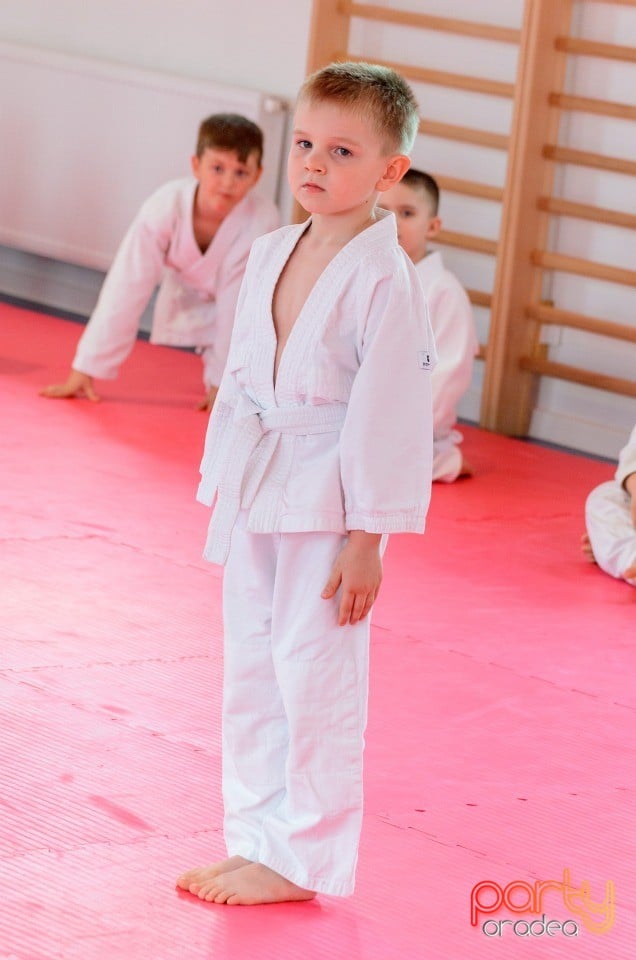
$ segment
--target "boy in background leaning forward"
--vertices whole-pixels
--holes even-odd
[[[458,402],[470,385],[474,359],[479,347],[471,304],[463,287],[455,275],[444,267],[441,252],[428,250],[428,242],[439,234],[442,224],[439,215],[439,188],[433,177],[418,170],[410,169],[402,180],[382,197],[382,206],[396,215],[399,242],[414,264],[426,296],[439,359],[432,376],[434,450],[433,481],[451,482],[461,476],[472,475],[472,468],[464,461],[459,445],[463,437],[456,428]]]
[[[392,532],[422,532],[430,495],[432,451],[431,383],[434,349],[425,300],[413,267],[397,243],[395,218],[376,207],[377,197],[404,176],[418,125],[417,105],[408,84],[390,69],[364,64],[333,64],[310,77],[300,90],[287,172],[293,195],[311,215],[309,221],[281,229],[254,243],[241,291],[228,362],[210,422],[202,468],[201,499],[215,505],[204,556],[224,565],[224,622],[223,787],[228,859],[181,875],[177,886],[211,902],[241,904],[311,899],[317,892],[345,896],[353,891],[362,813],[362,756],[367,712],[369,613],[381,586],[383,536]]]
[[[158,283],[160,287],[154,310],[151,342],[182,347],[195,347],[203,356],[206,397],[200,409],[211,409],[225,365],[240,285],[253,239],[279,226],[278,212],[273,202],[252,192],[261,175],[263,141],[261,129],[247,118],[233,114],[212,114],[199,127],[196,154],[191,160],[193,177],[172,181],[159,188],[143,205],[123,239],[100,292],[99,300],[80,341],[66,382],[44,388],[41,395],[52,397],[72,397],[83,393],[91,400],[98,401],[92,378],[113,379],[134,346],[141,315]]]

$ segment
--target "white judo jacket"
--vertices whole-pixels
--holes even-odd
[[[224,563],[229,550],[231,532],[240,508],[248,510],[248,529],[254,532],[345,531],[357,529],[378,533],[423,531],[430,496],[432,459],[432,409],[431,372],[435,362],[435,348],[425,299],[413,266],[398,245],[394,216],[378,209],[378,221],[350,241],[328,265],[309,294],[283,350],[274,387],[274,369],[277,341],[272,315],[273,292],[287,260],[309,222],[283,228],[254,242],[243,281],[228,361],[209,425],[202,464],[199,500],[215,506],[204,556],[213,562]]]
[[[214,356],[206,356],[206,377],[218,386],[225,365],[240,285],[252,242],[259,236],[276,228],[279,223],[278,211],[271,201],[251,191],[225,218],[205,253],[201,253],[193,233],[193,203],[198,181],[192,177],[168,182],[156,191],[143,205],[125,235],[102,287],[96,307],[79,342],[72,367],[97,378],[114,378],[134,345],[141,315],[155,287],[160,284],[154,312],[151,339],[153,343],[209,348]]]
[[[616,481],[622,487],[629,474],[636,473],[636,425],[627,444],[620,452],[617,470],[615,476]]]
[[[455,275],[444,267],[442,256],[438,250],[426,256],[416,264],[416,270],[428,302],[431,323],[437,348],[438,360],[432,376],[434,431],[435,440],[441,440],[450,436],[457,419],[457,408],[459,401],[470,385],[474,359],[479,347],[472,307],[465,290]]]

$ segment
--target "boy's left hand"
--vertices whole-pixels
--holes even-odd
[[[382,578],[382,562],[379,549],[382,536],[361,531],[350,531],[348,541],[336,559],[327,583],[321,594],[323,599],[331,599],[336,593],[339,587],[342,587],[338,619],[338,625],[355,624],[368,614],[378,594]]]

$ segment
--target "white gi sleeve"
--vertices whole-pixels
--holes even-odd
[[[163,187],[146,201],[126,233],[104,282],[95,309],[79,342],[72,365],[74,369],[98,378],[111,379],[116,377],[120,366],[132,350],[138,331],[139,319],[154,289],[160,281],[173,227],[173,207],[161,202]]]
[[[200,467],[201,478],[196,499],[200,502],[210,506],[214,504],[219,481],[224,474],[227,467],[231,448],[233,416],[239,394],[234,375],[235,371],[243,365],[247,339],[251,336],[245,322],[241,323],[242,306],[247,296],[249,281],[249,257],[238,293],[238,301],[236,305],[236,321],[231,330],[228,357],[220,382],[219,389],[210,416],[206,433],[203,456]]]
[[[363,530],[374,533],[423,532],[430,497],[433,454],[431,370],[435,362],[435,348],[425,299],[419,281],[404,264],[404,269],[378,282],[368,303],[368,314],[360,345],[361,363],[353,385],[340,440],[341,473],[344,495],[347,530]]]
[[[215,333],[213,347],[204,349],[204,380],[208,387],[220,384],[228,355],[237,306],[240,288],[253,241],[257,238],[277,228],[279,224],[279,215],[276,207],[269,204],[253,213],[247,230],[233,244],[232,253],[220,271],[215,306]]]
[[[474,359],[478,346],[470,300],[458,284],[457,288],[445,287],[431,299],[430,308],[438,359],[432,375],[433,407],[433,429],[435,437],[446,437],[456,424],[458,403],[470,385]]]
[[[629,475],[636,472],[636,425],[627,444],[620,452],[618,466],[615,476],[616,481],[622,486]]]

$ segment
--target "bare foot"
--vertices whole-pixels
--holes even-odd
[[[208,884],[220,874],[228,874],[253,862],[240,856],[234,856],[205,867],[195,868],[179,876],[176,882],[178,887],[193,894],[198,895],[201,888]]]
[[[250,905],[294,901],[303,901],[312,899],[316,896],[315,892],[299,887],[264,865],[257,863],[252,863],[239,869],[215,876],[206,884],[200,886],[198,893],[199,898],[210,902],[223,903],[230,905]]]
[[[594,563],[596,562],[594,555],[593,550],[589,536],[586,532],[581,537],[580,544],[582,553],[589,562]]]

